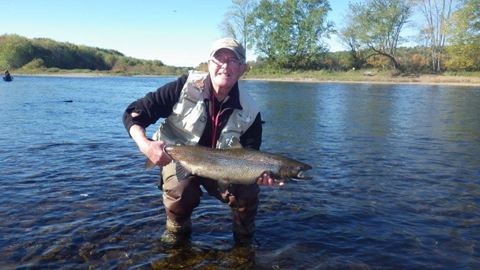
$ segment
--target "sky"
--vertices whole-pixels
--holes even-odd
[[[115,0],[7,0],[0,0],[0,19],[2,23],[0,34],[15,34],[28,38],[49,38],[59,42],[68,42],[74,44],[116,50],[130,57],[149,60],[161,60],[165,65],[195,67],[207,60],[211,46],[215,40],[221,38],[220,25],[233,2],[226,0],[139,0],[135,1]],[[362,0],[330,0],[332,10],[328,14],[327,19],[334,22],[337,26],[341,26],[342,14],[346,11],[349,1],[358,3]],[[335,36],[330,39],[324,39],[330,46],[330,51],[337,51],[346,50],[338,43]],[[254,52],[247,52],[247,60],[254,60]]]

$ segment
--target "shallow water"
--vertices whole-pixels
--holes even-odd
[[[304,182],[290,182],[281,188],[262,187],[254,247],[250,249],[235,247],[231,232],[231,214],[227,207],[206,194],[192,216],[194,225],[191,244],[181,248],[163,245],[160,240],[166,218],[157,184],[158,170],[143,171],[144,158],[128,136],[121,121],[122,112],[130,102],[174,78],[111,77],[91,78],[29,77],[16,76],[15,82],[0,82],[0,159],[1,163],[0,210],[0,268],[51,268],[178,269],[185,268],[214,269],[480,269],[480,208],[480,87],[344,84],[289,83],[242,81],[241,87],[248,89],[261,106],[265,123],[262,150],[285,155],[313,165],[314,180]],[[156,126],[148,129],[149,134],[154,132]]]

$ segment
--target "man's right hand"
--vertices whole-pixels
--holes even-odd
[[[172,161],[169,155],[164,151],[164,147],[168,144],[162,141],[152,141],[147,138],[145,133],[145,129],[137,125],[133,125],[130,129],[130,134],[132,138],[136,143],[140,150],[152,163],[161,167],[168,165]]]
[[[147,146],[145,146],[145,149],[140,149],[147,157],[152,163],[160,167],[162,167],[168,165],[172,160],[168,154],[164,151],[164,149],[167,145],[165,142],[161,141],[150,141],[149,139],[149,142]]]

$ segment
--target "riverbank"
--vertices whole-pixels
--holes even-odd
[[[412,74],[408,75],[404,74],[396,75],[392,75],[386,72],[357,71],[355,72],[305,72],[285,74],[264,74],[260,75],[256,74],[252,75],[247,72],[242,79],[245,80],[271,81],[288,82],[325,83],[358,83],[381,84],[403,84],[426,85],[445,85],[468,86],[480,86],[480,76],[475,73],[468,75],[450,75]],[[179,75],[123,74],[115,74],[100,72],[54,72],[50,73],[13,74],[13,76],[40,76],[63,77],[94,77],[117,76],[142,76],[149,77],[156,76],[160,77],[167,76],[177,77]]]
[[[307,73],[280,75],[253,76],[246,74],[243,79],[248,80],[284,81],[293,82],[331,83],[358,83],[381,84],[402,84],[425,85],[446,85],[469,86],[480,86],[480,74],[476,73],[472,73],[468,75],[447,75],[443,74],[439,75],[423,74],[406,74],[392,75],[388,73],[358,72],[331,73]]]

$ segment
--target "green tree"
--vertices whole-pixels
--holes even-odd
[[[50,68],[54,67],[62,69],[73,69],[77,67],[77,62],[79,54],[75,45],[66,43],[60,43],[50,39],[45,39],[35,39],[31,42],[35,48],[35,57],[43,59],[46,67]]]
[[[452,15],[451,24],[449,25],[448,40],[451,45],[446,47],[449,58],[447,61],[446,65],[449,69],[456,70],[480,70],[480,2],[477,0],[466,0],[462,3],[463,5]]]
[[[254,37],[255,49],[261,56],[265,56],[270,63],[276,64],[283,68],[300,69],[306,69],[317,68],[322,65],[323,54],[328,50],[321,38],[328,35],[333,30],[333,24],[326,21],[327,12],[331,10],[328,0],[262,0],[251,17],[254,22]]]
[[[400,34],[409,20],[413,12],[413,3],[409,0],[367,0],[362,3],[349,3],[348,11],[352,19],[348,26],[351,31],[355,31],[355,36],[363,47],[367,47],[374,52],[367,57],[379,55],[386,57],[389,59],[394,69],[398,68],[398,63],[395,56],[397,48],[403,40]]]
[[[251,41],[252,33],[252,24],[251,15],[253,12],[256,5],[256,0],[233,0],[229,10],[225,15],[224,19],[220,25],[221,33],[226,37],[232,37],[242,42],[243,45],[247,47],[252,47],[248,45],[253,42]]]
[[[357,31],[350,12],[344,16],[344,26],[337,32],[341,44],[348,49],[349,53],[348,66],[347,68],[353,68],[358,69],[362,66],[365,61],[361,55],[360,51],[362,47],[358,37]]]
[[[19,68],[32,60],[34,56],[34,49],[31,43],[26,38],[15,35],[3,35],[0,40],[0,69],[14,69]]]
[[[45,67],[45,65],[43,59],[35,58],[37,59],[35,59],[28,63],[23,66],[22,67],[23,70],[29,70],[40,69],[44,69]]]
[[[432,66],[433,70],[437,72],[442,70],[442,60],[444,52],[448,22],[456,6],[454,5],[460,0],[416,0],[417,4],[421,11],[425,19],[425,25],[423,26],[422,33],[426,34],[428,44],[430,47]]]
[[[480,70],[480,43],[469,43],[467,44],[455,44],[447,46],[446,50],[450,58],[446,61],[446,67],[451,70],[460,71],[469,71]]]
[[[480,1],[476,0],[463,0],[461,5],[459,7],[453,14],[451,17],[451,22],[448,26],[448,41],[451,43],[457,43],[461,44],[468,43],[480,42]]]

